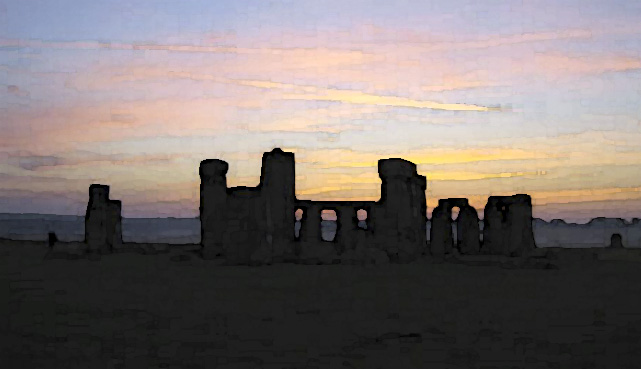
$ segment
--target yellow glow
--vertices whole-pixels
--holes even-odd
[[[286,93],[282,95],[282,99],[289,100],[326,101],[330,101],[355,104],[387,106],[416,108],[440,110],[463,111],[500,111],[500,108],[458,103],[441,103],[432,101],[420,100],[396,96],[387,96],[371,94],[353,90],[345,90],[322,88],[311,86],[289,84],[267,81],[254,81],[238,80],[237,84],[254,87],[270,89],[291,90],[295,91],[291,93]]]
[[[543,205],[553,203],[566,203],[575,202],[615,200],[628,200],[641,198],[641,187],[629,187],[615,188],[605,188],[589,189],[536,192],[532,193],[533,199],[535,205]]]
[[[525,176],[545,175],[545,172],[515,172],[493,173],[485,173],[463,172],[432,172],[425,175],[427,180],[446,181],[452,181],[450,180],[458,181],[475,180],[499,178],[507,178]]]
[[[309,154],[302,158],[297,158],[298,163],[311,163],[314,168],[357,168],[376,167],[379,159],[387,157],[396,157],[408,160],[418,165],[459,164],[486,161],[497,161],[543,159],[553,158],[556,156],[540,152],[512,149],[490,148],[483,150],[479,149],[449,150],[436,149],[430,150],[422,150],[396,154],[392,153],[384,155],[377,153],[359,153],[347,150],[321,150]],[[424,174],[419,167],[419,173]]]
[[[448,104],[431,101],[417,100],[395,96],[383,96],[364,93],[359,91],[339,90],[327,90],[326,94],[284,94],[282,98],[292,100],[303,100],[330,101],[355,104],[374,105],[417,108],[421,108],[439,110],[464,111],[500,111],[500,108],[485,107],[476,105],[452,103]]]

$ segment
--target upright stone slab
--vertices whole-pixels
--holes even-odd
[[[121,209],[121,205],[120,201],[109,200],[109,185],[92,184],[89,189],[89,199],[85,216],[85,242],[90,252],[109,253],[112,251],[114,246],[119,246],[122,242]]]
[[[303,217],[301,220],[301,227],[299,240],[301,243],[301,247],[305,247],[306,244],[322,242],[321,233],[321,207],[316,204],[311,204],[304,209]]]
[[[451,253],[453,245],[452,222],[452,218],[451,207],[447,204],[446,200],[439,200],[439,205],[433,210],[432,214],[430,234],[430,250],[432,255],[436,257],[442,257],[447,254]]]
[[[199,172],[201,180],[200,191],[200,205],[201,241],[203,257],[209,259],[216,257],[222,253],[224,244],[224,233],[226,226],[227,198],[227,191],[226,174],[228,170],[228,164],[222,160],[214,159],[209,159],[201,162]]]
[[[290,152],[285,152],[277,148],[263,155],[261,179],[261,194],[264,207],[264,215],[266,240],[270,248],[271,257],[279,259],[293,255],[295,216],[295,161],[294,154]]]
[[[464,198],[449,198],[439,200],[439,205],[433,210],[431,233],[431,251],[434,256],[442,256],[451,252],[452,248],[456,248],[461,254],[477,254],[480,247],[478,217],[475,209],[469,205],[468,199]],[[459,209],[459,213],[456,223],[457,235],[455,244],[454,241],[452,227],[453,223],[452,218],[452,211],[455,206]]]
[[[425,193],[427,185],[426,177],[417,174],[412,176],[411,184],[412,198],[411,206],[412,210],[412,220],[413,228],[412,233],[413,235],[411,239],[416,242],[419,254],[422,254],[427,251],[427,212],[426,195]]]
[[[268,263],[271,259],[270,248],[267,244],[267,236],[261,223],[261,216],[264,209],[260,200],[260,192],[254,188],[236,187],[230,190],[227,200],[226,216],[225,227],[223,231],[223,254],[226,260],[231,264],[238,265],[257,264]]]
[[[520,256],[525,254],[536,247],[535,244],[532,225],[532,208],[530,196],[523,194],[518,194],[511,196],[492,196],[488,198],[488,202],[485,208],[484,226],[483,237],[484,237],[482,251],[490,254],[512,256]]]
[[[622,242],[622,238],[621,234],[617,233],[613,234],[612,234],[609,247],[612,248],[619,249],[624,247]]]
[[[505,209],[500,197],[496,196],[490,196],[484,210],[484,221],[482,254],[501,255],[506,254],[505,246],[507,241],[505,236],[504,227]]]
[[[374,219],[374,231],[377,242],[388,254],[391,260],[401,262],[408,262],[413,260],[423,253],[426,245],[425,226],[426,221],[425,206],[425,177],[417,174],[416,165],[403,159],[385,159],[378,162],[379,175],[382,181],[380,202],[377,207]]]
[[[509,233],[508,238],[508,245],[507,247],[509,256],[521,256],[528,253],[535,248],[535,244],[532,223],[532,206],[530,196],[523,194],[517,194],[506,199],[507,206],[506,228]]]
[[[459,250],[461,254],[474,255],[480,253],[480,239],[479,220],[477,211],[470,205],[461,206],[457,220],[457,238]]]
[[[337,245],[337,250],[339,255],[345,251],[354,247],[355,237],[356,237],[354,232],[358,229],[358,221],[356,215],[356,209],[351,206],[340,206],[335,209],[337,217],[336,224],[336,234],[334,240]]]
[[[108,204],[109,218],[108,229],[107,233],[111,238],[111,245],[112,249],[117,248],[122,246],[122,219],[121,212],[122,206],[121,201],[117,200],[109,200]]]

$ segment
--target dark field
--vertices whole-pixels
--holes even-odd
[[[629,257],[628,250],[570,251],[555,252],[549,268],[521,266],[507,259],[437,263],[426,259],[415,263],[362,266],[278,264],[260,267],[221,266],[219,262],[203,260],[185,248],[173,247],[170,252],[153,255],[127,253],[104,256],[99,260],[44,259],[48,250],[42,242],[2,241],[0,264],[3,296],[0,313],[9,319],[2,319],[2,368],[501,368],[641,368],[641,263],[638,256]]]

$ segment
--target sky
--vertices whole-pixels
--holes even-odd
[[[380,196],[377,159],[399,157],[416,163],[420,174],[427,177],[428,214],[442,197],[466,197],[481,213],[489,195],[531,194],[535,216],[548,220],[558,218],[581,222],[600,216],[628,218],[641,217],[641,2],[625,0],[589,1],[350,0],[333,1],[279,0],[246,1],[0,0],[0,212],[84,215],[90,183],[110,184],[112,198],[122,200],[124,217],[192,217],[198,215],[199,191],[198,165],[202,159],[219,158],[229,162],[228,186],[257,186],[262,153],[277,147],[296,153],[296,197],[315,200],[377,200]]]

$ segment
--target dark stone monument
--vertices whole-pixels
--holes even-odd
[[[231,264],[262,264],[280,260],[294,254],[293,244],[294,240],[295,213],[294,154],[275,149],[263,155],[261,178],[258,187],[242,187],[227,188],[226,177],[228,166],[226,162],[215,159],[204,160],[200,166],[201,188],[200,214],[201,220],[201,240],[203,256],[207,258],[222,256]]]
[[[381,198],[373,215],[373,229],[377,242],[388,254],[391,260],[401,262],[408,262],[414,260],[423,253],[426,246],[426,200],[425,196],[426,180],[424,176],[418,175],[416,165],[406,160],[396,158],[379,160],[378,165],[379,175],[382,181],[381,190]]]
[[[535,248],[535,244],[532,225],[532,206],[530,196],[523,194],[519,194],[511,196],[493,196],[489,197],[485,208],[484,217],[483,244],[482,253],[497,255],[516,256],[521,256]]]
[[[89,252],[104,253],[111,253],[114,247],[119,247],[122,243],[122,231],[121,202],[117,200],[109,200],[109,185],[91,184],[89,191],[89,199],[85,217],[85,241]]]
[[[432,216],[432,223],[430,233],[430,248],[432,255],[440,257],[450,253],[454,248],[462,254],[478,254],[480,247],[480,235],[477,212],[469,203],[467,199],[463,198],[449,198],[439,200],[439,204],[434,210]],[[453,223],[452,218],[452,211],[454,207],[459,207],[459,215],[456,221],[457,231],[455,245],[452,228]]]

